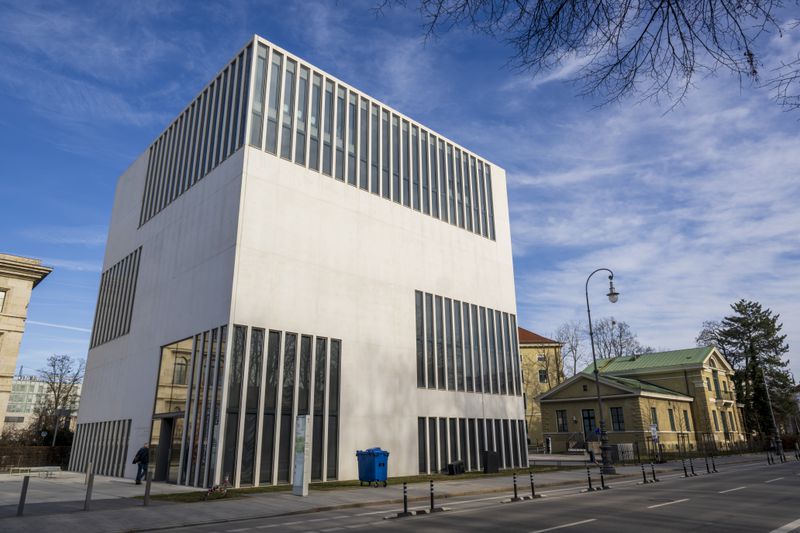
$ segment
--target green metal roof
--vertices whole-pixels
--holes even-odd
[[[612,373],[620,373],[645,369],[652,369],[670,367],[691,366],[702,364],[714,348],[709,346],[662,352],[649,353],[605,359],[598,359],[597,363],[599,372],[603,374]],[[593,373],[594,368],[592,363],[581,372],[589,374]]]
[[[641,380],[616,376],[603,375],[602,379],[605,380],[618,383],[623,386],[644,392],[650,392],[678,396],[686,396],[685,394],[677,392],[673,390],[661,387]]]

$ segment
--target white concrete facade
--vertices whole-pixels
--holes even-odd
[[[520,368],[515,325],[507,394],[432,389],[418,386],[415,290],[515,315],[516,308],[505,172],[488,162],[493,203],[494,239],[449,223],[365,189],[317,171],[263,150],[266,129],[259,146],[251,146],[254,97],[258,100],[257,60],[242,63],[251,73],[238,79],[248,84],[239,112],[247,138],[223,161],[141,222],[153,154],[144,153],[118,180],[104,263],[104,272],[141,246],[129,332],[90,349],[78,424],[130,420],[128,434],[112,438],[125,441],[124,462],[124,475],[135,474],[129,458],[150,436],[162,347],[223,325],[228,327],[221,404],[216,421],[222,429],[228,421],[234,326],[247,326],[249,341],[254,328],[284,332],[280,353],[276,412],[280,412],[285,332],[341,340],[338,453],[334,454],[336,479],[358,478],[355,450],[378,446],[390,452],[389,476],[419,474],[418,424],[421,418],[524,420],[523,398],[512,392],[512,368]],[[247,453],[245,416],[239,416],[236,461],[230,481],[235,485],[278,483],[279,426],[273,434],[275,467],[269,479],[260,479],[265,401],[259,397],[252,480],[241,481],[242,456]],[[216,458],[207,482],[178,480],[195,484],[219,483],[224,477],[224,428],[215,443],[204,441]],[[260,45],[301,66],[309,64],[257,37],[242,50],[254,58]],[[87,441],[83,449],[77,449],[71,467],[79,470],[92,455],[90,448],[106,446],[101,438]],[[265,339],[259,377],[263,395],[268,371]],[[354,94],[352,88],[311,66],[311,72]],[[246,346],[240,375],[250,376],[251,346]],[[370,99],[417,131],[425,127]],[[468,161],[473,154],[437,135]],[[321,479],[330,479],[326,442]],[[298,413],[298,381],[294,381],[294,413]],[[291,139],[296,139],[298,124],[290,119]],[[282,121],[276,118],[279,155]],[[269,82],[264,80],[264,97],[269,100]],[[304,160],[310,159],[310,142],[306,142]],[[182,449],[181,469],[190,460]],[[469,196],[470,178],[466,176],[464,193]],[[520,464],[528,464],[520,445]],[[187,130],[194,119],[188,107]],[[468,455],[451,452],[450,460]],[[246,404],[247,385],[239,404]],[[313,377],[309,402],[314,401]],[[316,359],[312,350],[312,377]],[[415,195],[423,190],[415,182]]]

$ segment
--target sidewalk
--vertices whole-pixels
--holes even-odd
[[[254,494],[239,498],[195,503],[174,503],[154,501],[149,507],[143,507],[141,499],[119,496],[92,502],[92,511],[82,512],[83,499],[53,503],[37,503],[30,491],[25,516],[15,518],[16,502],[10,507],[7,502],[11,489],[3,486],[1,493],[5,495],[0,506],[0,531],[60,531],[78,528],[83,533],[137,531],[196,525],[206,523],[231,521],[377,505],[398,506],[402,503],[402,484],[385,487],[351,487],[328,490],[312,490],[307,498],[296,497],[289,492],[271,492]],[[480,494],[511,494],[513,490],[511,470],[506,476],[435,481],[436,501],[446,506],[446,498]],[[586,483],[586,473],[583,469],[535,473],[537,491],[555,487],[580,486]],[[429,484],[422,482],[408,485],[409,503],[410,508],[427,507],[429,499]],[[617,467],[618,475],[607,477],[606,482],[612,486],[615,480],[641,477],[640,466]],[[718,467],[725,464],[763,460],[760,456],[737,456],[728,458],[717,458]],[[528,475],[524,470],[520,470],[518,481],[521,493],[529,491]],[[657,472],[682,471],[680,462],[659,465]],[[153,494],[173,491],[180,488],[171,485],[153,484]],[[106,479],[98,484],[113,487],[121,480]],[[706,469],[701,460],[694,465],[697,471]],[[593,477],[599,482],[597,469],[593,468]],[[31,486],[40,480],[31,478]]]

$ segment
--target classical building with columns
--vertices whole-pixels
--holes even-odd
[[[25,328],[28,307],[33,289],[53,270],[41,264],[41,260],[0,253],[0,434],[3,430],[19,351]]]

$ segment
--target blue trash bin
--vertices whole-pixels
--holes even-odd
[[[387,486],[388,468],[388,460],[389,452],[378,448],[371,448],[363,451],[359,450],[356,454],[358,461],[359,480],[361,485],[365,482],[369,484],[374,483],[376,487],[382,482],[384,487]]]

